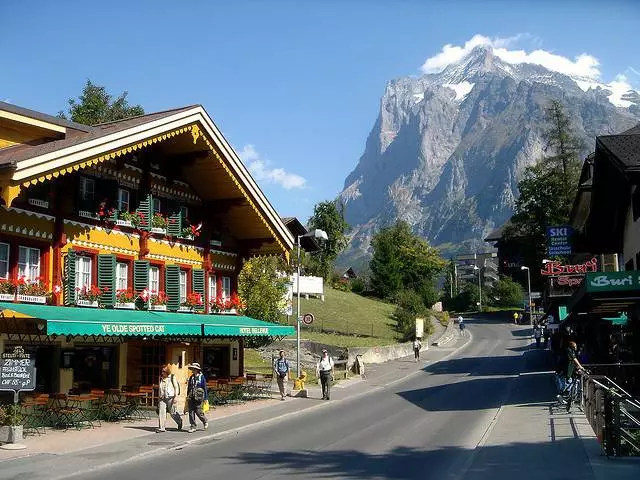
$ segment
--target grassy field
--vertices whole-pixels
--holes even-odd
[[[311,326],[303,325],[303,336],[308,337],[322,333],[331,333],[343,335],[363,342],[367,345],[376,345],[395,342],[396,334],[391,316],[395,306],[391,304],[363,297],[350,292],[343,292],[326,287],[324,302],[319,299],[311,297],[309,299],[301,298],[301,314],[312,313],[315,319]],[[293,301],[293,311],[295,317],[296,307],[296,297]],[[293,324],[295,318],[290,316],[289,323]],[[373,337],[370,341],[358,337]]]

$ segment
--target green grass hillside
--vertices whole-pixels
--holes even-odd
[[[368,298],[349,292],[344,292],[330,288],[325,288],[325,301],[311,297],[309,299],[301,298],[301,314],[312,313],[315,318],[313,324],[309,326],[303,324],[302,329],[303,336],[317,341],[340,345],[346,342],[350,345],[376,345],[394,343],[396,339],[396,334],[391,316],[395,306],[388,303]],[[294,316],[289,318],[289,323],[294,324],[296,309],[296,299],[294,295],[293,304]],[[344,336],[360,337],[359,341],[342,339],[337,334]]]

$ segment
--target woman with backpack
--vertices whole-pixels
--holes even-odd
[[[208,400],[208,394],[205,376],[202,374],[202,370],[199,363],[194,362],[187,367],[192,372],[188,382],[187,399],[187,404],[190,426],[188,432],[193,434],[196,430],[196,415],[203,424],[204,431],[208,429],[208,422],[203,410],[203,403]]]
[[[169,366],[164,366],[161,371],[159,383],[158,414],[159,426],[156,433],[166,432],[166,417],[168,412],[178,426],[178,430],[181,430],[183,424],[182,419],[176,408],[176,404],[177,398],[180,394],[180,387],[179,383],[176,379],[174,374],[170,373]]]

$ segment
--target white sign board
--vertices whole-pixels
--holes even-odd
[[[416,338],[422,338],[424,334],[424,319],[422,318],[416,318],[416,335],[415,333]]]
[[[323,282],[323,277],[307,276],[300,276],[300,295],[324,295]],[[292,278],[292,290],[293,294],[297,295],[297,274],[293,274],[291,278]]]

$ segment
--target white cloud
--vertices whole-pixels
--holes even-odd
[[[253,176],[259,182],[263,182],[276,184],[287,190],[296,189],[301,189],[305,188],[307,182],[305,178],[297,174],[288,172],[281,168],[271,168],[269,161],[262,158],[253,145],[248,144],[244,146],[238,154]]]
[[[639,71],[636,69],[630,66],[627,68],[634,74],[638,76],[640,76],[640,71]]]
[[[581,54],[572,59],[545,50],[539,49],[529,52],[522,50],[510,50],[509,47],[526,38],[532,39],[529,35],[523,34],[507,38],[491,38],[476,34],[462,46],[458,46],[450,44],[445,45],[439,53],[427,59],[421,68],[424,73],[436,73],[442,71],[446,66],[461,61],[475,46],[484,45],[492,47],[495,55],[510,64],[531,63],[541,65],[551,70],[569,75],[595,79],[599,78],[600,74],[598,59],[586,53]],[[534,38],[532,42],[540,45],[540,40]]]

